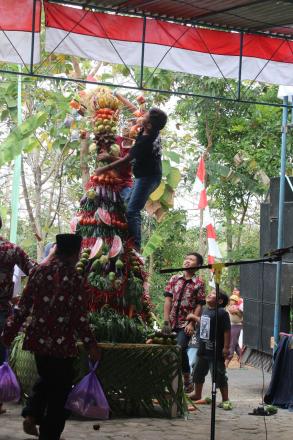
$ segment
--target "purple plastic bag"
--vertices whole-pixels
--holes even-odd
[[[75,414],[90,418],[101,419],[108,419],[110,409],[106,398],[100,383],[96,375],[95,371],[98,365],[98,361],[94,366],[90,365],[91,371],[73,388],[68,397],[65,408],[71,411]]]
[[[6,402],[19,401],[21,394],[20,387],[16,377],[13,371],[6,361],[0,368],[0,402]]]

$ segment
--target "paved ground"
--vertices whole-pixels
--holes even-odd
[[[210,438],[210,406],[201,406],[197,412],[189,415],[187,420],[183,419],[147,419],[143,418],[129,419],[116,419],[100,423],[100,431],[93,430],[93,422],[71,420],[67,422],[64,438],[68,440],[174,440],[188,439],[205,440]],[[231,440],[266,440],[265,426],[263,417],[258,417],[247,415],[261,402],[262,382],[262,371],[251,368],[245,369],[229,368],[230,398],[234,405],[233,411],[228,412],[217,408],[216,439]],[[267,433],[267,438],[273,440],[277,437],[281,440],[293,440],[293,414],[286,410],[279,410],[277,415],[266,417]],[[0,440],[29,440],[22,430],[19,405],[10,405],[8,413],[0,417]],[[208,395],[210,391],[210,380],[205,384],[204,395]],[[265,384],[269,384],[270,376],[265,373]]]

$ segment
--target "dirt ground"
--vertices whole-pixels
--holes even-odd
[[[278,410],[277,414],[266,418],[248,415],[252,410],[260,404],[264,377],[265,390],[270,382],[270,375],[253,368],[239,368],[235,361],[228,370],[230,394],[230,398],[235,408],[231,411],[225,411],[217,408],[216,421],[216,439],[229,440],[263,440],[267,439],[293,440],[293,414],[287,410]],[[187,418],[167,419],[150,418],[114,419],[100,423],[100,431],[93,430],[93,421],[86,421],[68,420],[64,435],[65,440],[78,440],[82,439],[91,440],[171,440],[188,439],[205,440],[210,438],[210,406],[200,406],[195,413],[191,413]],[[10,404],[7,414],[0,416],[0,440],[14,440],[19,439],[28,440],[27,436],[22,432],[22,421],[20,416],[21,406]],[[204,396],[210,395],[211,385],[209,377],[204,388]],[[217,395],[218,400],[221,396]]]

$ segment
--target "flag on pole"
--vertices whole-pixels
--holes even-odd
[[[216,258],[220,259],[222,256],[217,243],[216,236],[216,232],[214,227],[212,218],[210,214],[207,197],[205,185],[205,179],[206,173],[204,159],[201,155],[197,172],[196,177],[194,188],[197,197],[196,204],[198,209],[203,209],[203,225],[206,229],[208,249],[208,263],[213,264]]]

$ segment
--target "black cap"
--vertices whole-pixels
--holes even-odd
[[[74,234],[68,234],[70,233],[66,234],[60,234],[56,235],[57,251],[58,252],[69,256],[75,254],[79,252],[81,247],[82,237],[78,235]]]

